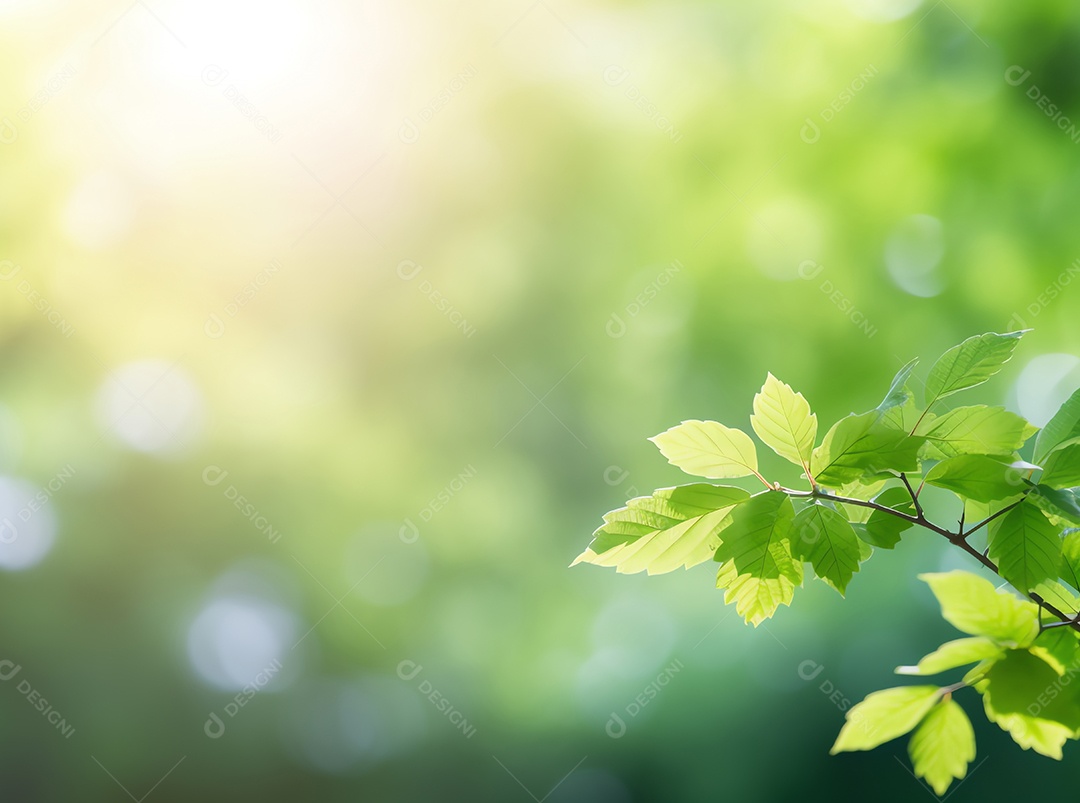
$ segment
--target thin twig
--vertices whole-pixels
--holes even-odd
[[[773,489],[784,493],[793,498],[804,498],[825,499],[843,504],[863,507],[895,517],[933,532],[946,538],[953,544],[969,554],[996,575],[1001,576],[998,566],[988,557],[988,552],[982,552],[968,543],[967,537],[1021,503],[1023,499],[1017,501],[996,512],[966,531],[952,532],[937,525],[927,519],[919,507],[915,508],[917,515],[913,516],[870,500],[863,500],[834,494],[817,485],[810,492],[790,489],[775,482]],[[1057,627],[1068,626],[1080,632],[1080,613],[1075,617],[1067,615],[1035,593],[1031,592],[1020,592],[1025,596],[1061,621],[1048,626]],[[907,485],[907,479],[901,475]]]

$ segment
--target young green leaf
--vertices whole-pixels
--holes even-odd
[[[1028,592],[1044,581],[1057,578],[1062,554],[1062,543],[1057,530],[1039,508],[1026,500],[990,524],[989,556],[997,562],[1000,574],[1021,592]]]
[[[906,521],[900,517],[878,510],[873,510],[861,531],[856,531],[862,539],[873,546],[888,549],[894,548],[899,541],[902,533],[913,526],[911,522]],[[915,509],[908,490],[902,487],[894,487],[885,490],[874,499],[875,503],[908,515],[915,516]]]
[[[656,490],[652,496],[631,499],[626,506],[605,515],[603,524],[595,533],[593,542],[571,565],[586,563],[616,568],[618,573],[633,573],[645,570],[651,575],[669,572],[681,567],[689,567],[711,559],[720,541],[719,534],[731,521],[729,514],[734,507],[750,498],[749,493],[739,488],[702,483]]]
[[[714,556],[716,561],[731,562],[739,575],[748,574],[756,578],[768,578],[785,577],[796,585],[802,581],[802,566],[791,556],[790,539],[794,510],[790,498],[781,492],[767,491],[754,496],[733,511],[731,524],[727,527],[722,541]]]
[[[1068,628],[1052,628],[1041,633],[1030,648],[1029,652],[1047,663],[1060,677],[1074,673],[1080,668],[1080,638],[1075,630]],[[1073,681],[1070,676],[1069,682]]]
[[[900,369],[894,377],[885,397],[876,409],[880,412],[884,412],[892,408],[902,406],[914,396],[907,387],[906,383],[912,372],[919,362],[917,358],[909,362]]]
[[[812,503],[799,512],[794,519],[791,546],[792,555],[797,559],[809,562],[818,576],[827,582],[843,595],[854,573],[859,570],[860,554],[859,543],[851,524],[836,511],[822,504]]]
[[[1059,576],[1080,592],[1080,529],[1070,529],[1063,532],[1062,551],[1062,559],[1060,567]]]
[[[918,578],[927,582],[941,606],[943,618],[958,629],[970,635],[983,636],[1008,645],[1028,646],[1039,632],[1038,608],[1033,602],[1022,600],[1009,593],[998,592],[990,582],[971,573],[960,571],[946,573],[921,574]]]
[[[1080,389],[1077,389],[1059,409],[1038,435],[1036,439],[1035,454],[1035,461],[1040,462],[1052,451],[1080,437]]]
[[[712,479],[735,478],[756,474],[758,466],[755,444],[746,433],[713,421],[688,420],[650,439],[669,462],[689,474]]]
[[[932,367],[927,379],[925,396],[927,409],[939,400],[962,390],[982,384],[998,372],[1011,357],[1024,331],[1018,331],[1005,334],[988,333],[970,338],[945,352]]]
[[[1080,599],[1058,580],[1048,580],[1036,586],[1033,590],[1044,602],[1054,606],[1063,612],[1069,614],[1074,614],[1080,610]]]
[[[1004,648],[991,639],[984,637],[969,637],[955,640],[942,644],[938,649],[922,658],[916,666],[900,666],[895,669],[896,674],[923,676],[933,675],[966,665],[999,658],[1004,654]]]
[[[942,461],[929,470],[925,476],[926,483],[947,489],[961,496],[983,502],[1006,499],[1023,493],[1025,489],[1020,473],[1009,463],[997,458],[984,455],[960,455]]]
[[[918,470],[918,452],[923,442],[921,438],[911,437],[905,432],[890,428],[880,422],[880,414],[874,412],[845,416],[826,433],[821,445],[812,452],[811,471],[818,483],[834,488],[857,480],[869,474],[889,470],[900,472]]]
[[[838,496],[867,501],[873,499],[886,485],[887,479],[878,479],[865,484],[857,481],[845,484],[835,489]],[[873,511],[867,507],[850,504],[844,504],[836,502],[836,509],[846,516],[851,523],[864,522],[868,519]]]
[[[987,671],[985,678],[976,684],[976,688],[983,696],[984,705],[988,718],[1007,731],[1020,746],[1060,760],[1065,741],[1073,737],[1080,725],[1080,708],[1077,704],[1075,690],[1063,685],[1056,671],[1044,661],[1026,650],[1011,650]]]
[[[817,417],[812,413],[808,403],[801,393],[795,393],[792,388],[769,373],[761,390],[754,398],[751,426],[762,441],[780,456],[799,466],[808,466],[816,438],[817,428]]]
[[[1043,461],[1044,469],[1040,480],[1042,484],[1057,488],[1069,488],[1080,486],[1080,444],[1072,444],[1052,451]]]
[[[869,750],[911,731],[938,701],[940,690],[937,686],[910,686],[887,689],[870,694],[861,702],[847,712],[846,721],[830,752],[834,754],[845,751]]]
[[[1075,491],[1071,489],[1056,489],[1040,483],[1032,488],[1027,498],[1048,514],[1075,525],[1080,525],[1080,502],[1077,498]]]
[[[911,433],[917,425],[928,424],[936,418],[934,414],[927,411],[920,411],[915,404],[913,395],[909,395],[906,401],[899,405],[888,408],[882,413],[882,423],[890,428]]]
[[[717,578],[717,587],[725,590],[725,604],[735,603],[737,612],[748,623],[752,624],[756,627],[768,618],[772,617],[781,605],[790,605],[794,595],[795,588],[802,584],[802,563],[795,563],[795,573],[798,577],[797,581],[792,579],[790,573],[773,577],[756,577],[747,573],[740,574],[732,562],[726,562],[719,568]]]
[[[924,420],[916,429],[914,434],[924,436],[930,446],[932,457],[945,458],[962,454],[1005,455],[1014,453],[1038,430],[1020,416],[1001,407],[989,407],[984,404],[954,409],[928,422]]]
[[[944,795],[954,779],[962,779],[966,776],[968,766],[976,754],[975,735],[970,721],[963,709],[949,696],[933,707],[913,734],[909,744],[909,753],[916,776],[923,778],[939,796]]]

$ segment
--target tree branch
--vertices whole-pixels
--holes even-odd
[[[1021,503],[1023,498],[994,513],[968,530],[954,533],[931,522],[925,516],[913,492],[912,497],[916,505],[916,515],[910,515],[870,500],[862,500],[833,494],[818,485],[808,492],[786,488],[777,483],[774,488],[790,497],[799,498],[825,499],[843,504],[862,507],[890,515],[933,532],[946,538],[953,544],[969,554],[996,575],[1001,576],[997,566],[988,556],[968,543],[967,537]],[[1033,592],[1020,592],[1026,597],[1061,621],[1041,628],[1069,626],[1080,633],[1080,613],[1075,617],[1066,614]],[[901,478],[910,493],[912,488],[902,473]]]
[[[904,485],[908,491],[915,508],[917,516],[922,517],[924,514],[918,498],[918,494],[914,491],[905,473],[901,472],[900,477]]]

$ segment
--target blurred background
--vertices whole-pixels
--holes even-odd
[[[916,572],[975,566],[933,536],[910,533],[895,552],[876,555],[851,584],[847,601],[818,581],[757,630],[724,606],[709,565],[653,578],[570,564],[606,511],[630,497],[686,480],[645,439],[687,418],[712,418],[747,429],[751,400],[769,370],[807,395],[823,422],[876,405],[898,366],[982,332],[1034,327],[1005,371],[966,402],[1004,403],[1041,425],[1080,381],[1080,195],[1080,14],[1073,3],[876,0],[765,3],[565,2],[119,1],[2,0],[0,23],[0,787],[7,801],[568,801],[785,800],[821,789],[840,799],[922,800],[901,740],[869,754],[827,756],[846,704],[896,681],[891,672],[953,636]],[[956,801],[1075,790],[1079,765],[1026,754],[982,717],[975,694],[958,698],[975,719],[980,754]],[[796,482],[790,466],[764,461],[773,478]]]

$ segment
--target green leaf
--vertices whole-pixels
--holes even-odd
[[[1073,614],[1080,610],[1080,598],[1068,590],[1066,586],[1056,579],[1045,581],[1037,585],[1033,590],[1045,602],[1054,606],[1064,613]]]
[[[869,484],[858,482],[847,483],[835,489],[838,495],[852,499],[869,500],[879,493],[886,484],[887,480],[882,479],[869,482]],[[836,508],[853,523],[866,521],[873,511],[869,507],[835,502]]]
[[[1080,504],[1074,491],[1070,489],[1056,489],[1040,483],[1032,488],[1027,498],[1046,513],[1076,525],[1080,524]]]
[[[652,496],[631,499],[626,506],[605,515],[604,524],[594,534],[594,541],[571,565],[590,563],[601,566],[616,567],[617,573],[633,573],[645,570],[650,574],[666,573],[681,567],[689,567],[711,559],[720,541],[719,534],[730,522],[730,510],[751,498],[749,493],[740,488],[702,484],[692,484],[673,488],[658,489]]]
[[[1078,389],[1059,409],[1038,435],[1035,448],[1035,461],[1039,462],[1052,451],[1080,437],[1080,389]]]
[[[987,660],[995,660],[1004,654],[1004,648],[991,639],[984,637],[969,637],[955,640],[942,644],[938,649],[922,658],[916,666],[898,666],[895,671],[897,674],[923,676],[938,674],[959,667]]]
[[[932,456],[945,458],[963,454],[1006,455],[1016,451],[1038,430],[1022,417],[1001,407],[989,407],[984,405],[955,408],[928,423],[924,420],[916,430],[914,434],[924,436],[931,447]]]
[[[1058,532],[1038,507],[1026,500],[990,524],[989,556],[996,561],[1001,575],[1020,591],[1028,592],[1044,581],[1057,578],[1062,554],[1062,544]]]
[[[958,629],[970,635],[984,636],[1005,644],[1025,646],[1033,641],[1039,631],[1038,608],[1033,602],[1022,600],[1009,593],[998,592],[990,582],[976,575],[961,570],[945,573],[920,574],[919,578],[927,582],[941,606],[943,618]]]
[[[1043,462],[1044,468],[1040,482],[1055,488],[1068,488],[1080,486],[1080,444],[1072,444],[1052,451]]]
[[[732,563],[726,562],[719,568],[717,578],[717,587],[725,590],[725,604],[735,603],[737,612],[748,623],[752,624],[756,627],[772,616],[781,605],[790,605],[794,594],[795,588],[802,583],[802,563],[796,563],[798,580],[794,581],[786,575],[766,578],[756,577],[746,573],[740,574]]]
[[[761,391],[754,397],[751,421],[752,427],[762,441],[780,456],[799,466],[808,466],[816,438],[817,428],[817,418],[811,411],[808,403],[801,393],[795,393],[792,388],[769,373]]]
[[[1026,650],[1010,650],[1003,659],[995,663],[975,686],[983,696],[984,708],[989,719],[1007,731],[1020,746],[1060,760],[1065,741],[1073,737],[1080,724],[1080,709],[1076,702],[1075,690],[1069,687],[1047,663]]]
[[[966,776],[968,766],[976,754],[975,735],[970,721],[963,709],[952,698],[945,698],[933,707],[913,734],[909,744],[909,753],[916,776],[924,778],[939,796],[944,795],[954,779],[962,779]]]
[[[888,689],[872,693],[847,712],[845,723],[830,752],[834,754],[845,751],[869,750],[911,731],[938,701],[940,689],[935,686],[908,686]]]
[[[1043,631],[1029,649],[1031,653],[1045,662],[1060,676],[1077,671],[1080,667],[1080,640],[1076,631],[1070,628],[1060,627]]]
[[[728,427],[713,421],[688,420],[650,439],[669,462],[689,474],[714,479],[742,477],[755,474],[758,468],[756,448],[750,437],[740,430]]]
[[[988,333],[970,338],[945,352],[931,368],[926,384],[926,408],[930,407],[940,399],[983,383],[996,374],[1011,357],[1024,330],[1005,334]]]
[[[757,578],[785,577],[796,584],[802,581],[802,566],[791,555],[790,538],[794,515],[793,505],[786,494],[774,491],[766,491],[752,497],[733,511],[731,524],[727,528],[722,541],[714,556],[717,561],[732,563],[739,575],[748,574]]]
[[[854,573],[859,570],[860,554],[859,543],[851,524],[836,511],[822,504],[812,503],[799,512],[794,519],[791,549],[793,556],[797,559],[809,562],[818,576],[827,582],[843,595]]]
[[[902,406],[914,396],[906,386],[907,380],[919,361],[916,357],[900,369],[894,377],[885,397],[876,409],[881,413],[892,408]]]
[[[893,515],[875,509],[870,515],[863,530],[859,535],[868,543],[876,547],[891,549],[899,542],[902,533],[913,526],[911,523]],[[878,504],[909,515],[915,515],[915,509],[909,493],[905,487],[893,487],[882,492],[874,501]]]
[[[1080,529],[1071,529],[1063,532],[1062,551],[1062,559],[1060,567],[1059,576],[1080,592]]]
[[[934,420],[934,414],[927,412],[921,412],[914,403],[913,396],[909,394],[907,400],[899,405],[891,407],[885,410],[882,416],[882,423],[892,428],[906,432],[912,432],[917,424],[928,423]]]
[[[963,497],[982,502],[1005,499],[1023,493],[1025,487],[1019,472],[1008,463],[996,458],[984,455],[960,455],[942,461],[934,466],[925,476],[926,483],[947,489]]]
[[[880,414],[876,412],[845,416],[826,433],[821,445],[813,451],[810,466],[817,482],[833,488],[855,481],[868,474],[889,470],[900,472],[919,470],[918,453],[923,441],[880,423]]]

